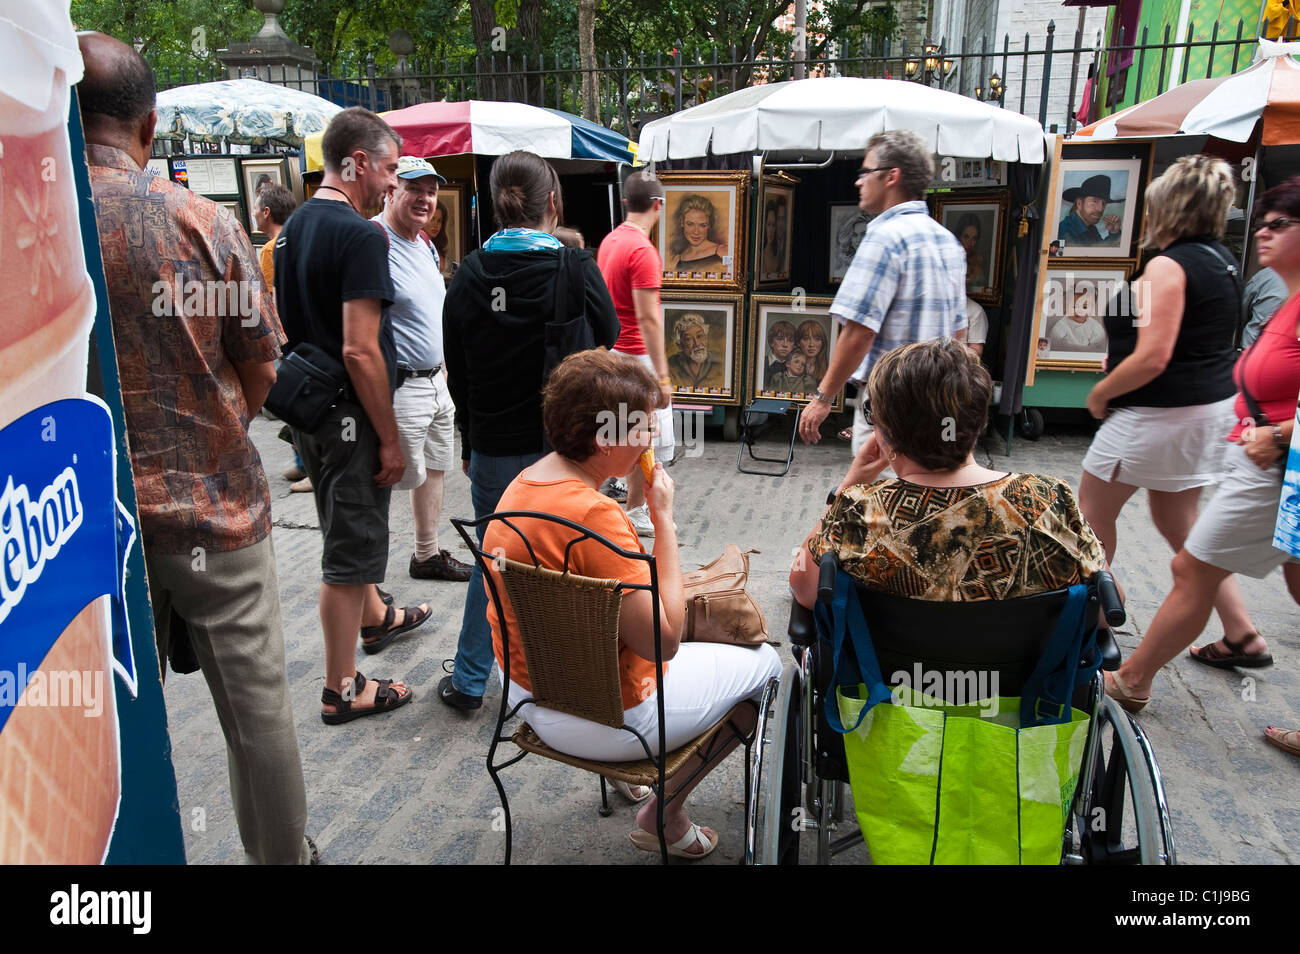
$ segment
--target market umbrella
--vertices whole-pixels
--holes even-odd
[[[195,141],[222,141],[251,144],[274,140],[298,146],[306,136],[323,131],[331,118],[342,110],[339,106],[316,95],[289,87],[253,79],[236,79],[178,87],[161,92],[157,97],[158,122],[155,135],[159,138],[188,138]]]
[[[872,135],[883,130],[906,129],[919,133],[938,154],[959,157],[985,158],[1041,164],[1044,160],[1044,132],[1035,120],[965,96],[909,81],[844,77],[830,77],[773,83],[745,88],[645,125],[640,136],[639,157],[646,162],[758,151],[801,150],[862,150]]]
[[[515,150],[526,149],[548,159],[588,159],[621,163],[633,163],[637,148],[627,138],[595,123],[565,112],[512,102],[480,101],[472,100],[428,102],[380,114],[403,138],[403,153],[428,158],[460,154],[501,155]],[[307,169],[312,170],[324,167],[320,146],[321,135],[306,138]]]
[[[1262,146],[1300,143],[1300,65],[1291,57],[1300,52],[1300,43],[1283,43],[1261,39],[1256,63],[1230,76],[1191,81],[1076,131],[1076,137],[1103,140],[1124,137],[1149,137],[1175,134],[1204,135],[1235,142],[1248,142],[1262,118]]]

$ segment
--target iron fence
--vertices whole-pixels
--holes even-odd
[[[773,51],[710,48],[685,57],[680,43],[672,53],[602,58],[584,65],[576,57],[501,54],[435,62],[400,59],[395,67],[380,70],[372,57],[357,70],[334,73],[319,68],[312,78],[290,78],[288,69],[245,70],[240,74],[312,92],[345,106],[360,105],[377,111],[429,101],[474,99],[523,102],[582,115],[635,139],[644,123],[750,85],[792,79],[798,75],[890,78],[924,83],[988,101],[1037,119],[1047,129],[1070,133],[1082,122],[1096,119],[1128,95],[1128,86],[1152,96],[1201,75],[1192,72],[1193,52],[1205,51],[1204,77],[1238,71],[1250,62],[1257,42],[1255,28],[1240,20],[1234,32],[1215,25],[1210,39],[1194,39],[1191,25],[1181,41],[1166,26],[1161,42],[1152,42],[1146,27],[1135,43],[1121,33],[1108,45],[1099,32],[1089,44],[1082,30],[1076,30],[1070,42],[1058,44],[1057,26],[1050,22],[1042,39],[1004,35],[998,44],[984,36],[927,44],[921,49],[864,42],[857,53],[832,40],[819,57],[779,56]],[[213,62],[207,69],[158,70],[159,89],[226,77],[226,71]],[[1108,101],[1100,99],[1099,71],[1105,73]]]

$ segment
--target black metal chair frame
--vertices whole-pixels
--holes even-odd
[[[804,405],[789,400],[768,398],[759,398],[752,401],[742,412],[737,463],[738,471],[749,474],[778,477],[786,475],[792,464],[799,422]],[[768,414],[787,415],[794,411],[794,420],[786,456],[782,457],[771,457],[758,455],[753,452],[754,435],[751,414]],[[783,468],[778,471],[744,467],[744,455],[747,450],[753,460],[761,462],[783,464]]]
[[[1064,864],[1176,863],[1164,786],[1150,744],[1139,725],[1106,696],[1100,671],[1091,683],[1076,693],[1074,704],[1092,716],[1062,857]],[[794,685],[774,687],[762,700],[756,734],[760,756],[769,748],[786,778],[765,778],[761,757],[754,770],[754,805],[761,803],[761,791],[786,803],[791,799],[791,780],[797,778],[796,794],[811,817],[806,825],[817,832],[817,858],[819,865],[861,842],[860,830],[832,839],[829,833],[840,819],[843,787],[848,777],[842,766],[842,742],[818,722],[827,660],[810,610],[793,603],[790,628],[796,665],[787,671],[782,681]],[[1110,573],[1103,571],[1089,580],[1090,613],[1100,621],[1103,671],[1117,669],[1121,658],[1108,627],[1122,625],[1125,615]],[[1123,849],[1121,825],[1126,781],[1133,791],[1138,848]],[[832,555],[822,561],[818,600],[829,602],[839,564]],[[757,862],[756,814],[752,811],[747,829],[746,862]],[[787,726],[797,706],[798,733],[784,732],[785,738],[769,738],[774,720]],[[1095,807],[1106,811],[1108,820],[1099,838],[1089,829]],[[1065,590],[1025,598],[1045,606],[1064,599]],[[1110,761],[1104,759],[1102,737],[1106,724],[1115,730]],[[797,834],[792,850],[788,844],[780,848],[781,856],[797,855]],[[895,597],[883,597],[900,605],[908,602]],[[1140,806],[1137,784],[1143,785]],[[864,598],[864,612],[872,615]],[[882,671],[891,671],[882,659]],[[944,663],[928,668],[945,669]]]
[[[563,517],[535,511],[500,511],[475,520],[452,518],[451,522],[473,554],[480,567],[499,620],[505,625],[506,618],[496,580],[489,570],[489,562],[496,558],[484,552],[470,530],[499,520],[520,538],[534,567],[542,567],[528,538],[512,520],[531,519],[562,525],[578,533],[566,546],[563,565],[558,572],[568,574],[573,547],[586,540],[592,540],[624,558],[647,562],[650,576],[649,584],[617,583],[616,592],[643,590],[651,593],[657,685],[662,687],[664,678],[659,591],[657,565],[653,554],[625,550],[589,528]],[[515,718],[523,706],[534,701],[530,695],[511,707],[508,702],[511,667],[510,641],[507,632],[502,640],[504,662],[501,700],[487,758],[487,768],[499,795],[504,813],[506,840],[504,864],[510,865],[513,845],[512,818],[507,794],[500,776],[502,770],[522,760],[529,753],[526,749],[500,763],[496,762],[497,749],[503,743],[513,742],[513,736],[503,734],[506,723]],[[657,771],[657,782],[652,785],[656,799],[656,820],[661,860],[666,865],[669,859],[664,829],[664,807],[678,796],[677,792],[665,799],[667,750],[663,692],[656,692],[658,756],[654,754],[644,735],[626,724],[620,728],[634,735]],[[686,778],[687,783],[702,774],[719,749],[734,740],[744,745],[745,797],[745,818],[749,813],[751,749],[755,735],[745,734],[729,721],[691,758],[698,762]],[[608,799],[606,778],[600,777],[602,817],[613,814]]]

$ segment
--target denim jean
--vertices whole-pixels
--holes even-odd
[[[480,697],[484,694],[489,673],[495,662],[491,631],[487,618],[488,599],[480,567],[476,561],[470,577],[452,679],[453,687],[468,696]],[[494,512],[504,491],[520,472],[541,458],[541,453],[517,456],[495,457],[471,452],[470,469],[471,497],[476,519],[480,519]],[[484,526],[476,528],[480,548],[484,537]]]

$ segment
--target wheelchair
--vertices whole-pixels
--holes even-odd
[[[865,846],[852,816],[845,826],[847,767],[842,737],[827,724],[823,702],[832,678],[834,662],[828,637],[818,632],[813,612],[793,601],[789,630],[794,658],[779,680],[770,681],[762,697],[749,774],[750,791],[744,862],[752,864],[799,864],[802,850],[824,865],[843,852]],[[1017,599],[945,603],[910,599],[871,591],[857,584],[857,591],[883,673],[911,672],[914,666],[946,672],[986,671],[997,674],[1000,695],[1015,697],[1031,674],[1064,607],[1069,591],[1064,589]],[[1090,682],[1074,692],[1073,706],[1092,715],[1079,780],[1067,820],[1060,864],[1175,864],[1175,852],[1162,779],[1150,744],[1140,726],[1106,694],[1100,670]],[[1103,570],[1089,580],[1085,623],[1098,628],[1103,670],[1117,670],[1121,656],[1109,629],[1124,623],[1125,614],[1111,575]],[[840,567],[831,553],[821,559],[818,600],[829,604]],[[809,852],[804,836],[810,835],[816,848]]]

